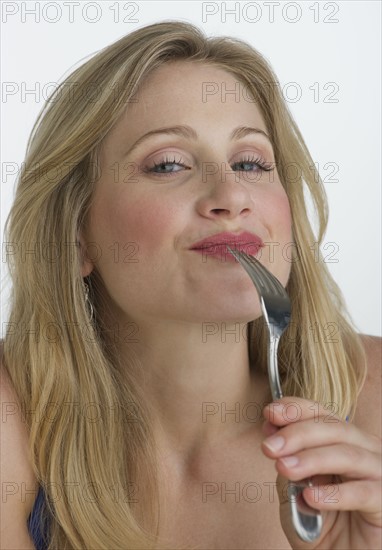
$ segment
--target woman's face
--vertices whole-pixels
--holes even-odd
[[[291,218],[288,200],[274,165],[274,155],[271,143],[262,132],[268,132],[256,103],[252,101],[244,86],[226,71],[203,64],[177,61],[160,67],[148,77],[104,141],[100,159],[101,177],[96,184],[87,228],[81,239],[89,260],[83,265],[83,277],[95,269],[99,271],[109,295],[110,305],[116,318],[150,322],[167,320],[197,322],[210,321],[247,322],[261,316],[259,301],[252,282],[239,263],[226,260],[230,253],[211,255],[211,248],[203,253],[190,249],[194,243],[222,232],[241,233],[245,231],[256,235],[265,243],[257,257],[286,285],[291,265],[288,244],[292,242]],[[258,132],[232,134],[238,127],[251,127],[262,131]],[[160,129],[178,127],[178,132],[156,132]],[[264,163],[274,171],[262,171],[258,163]]]

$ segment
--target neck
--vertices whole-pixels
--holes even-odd
[[[270,400],[267,380],[263,374],[251,371],[248,353],[247,327],[246,323],[196,323],[163,320],[153,323],[139,323],[139,342],[120,345],[122,360],[126,356],[126,365],[132,353],[138,360],[139,366],[138,373],[144,393],[152,411],[154,434],[158,447],[181,458],[183,462],[191,461],[214,442],[232,438],[261,424],[263,405]]]

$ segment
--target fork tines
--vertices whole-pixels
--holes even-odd
[[[235,250],[232,249],[227,245],[229,251],[241,264],[246,270],[257,289],[260,295],[270,292],[279,294],[281,296],[285,296],[286,291],[277,278],[264,267],[257,258],[249,255],[243,251]]]

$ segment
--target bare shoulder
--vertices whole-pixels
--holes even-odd
[[[366,379],[359,395],[354,419],[353,423],[368,432],[382,438],[382,338],[377,336],[361,335],[362,342],[366,353],[367,371]]]
[[[0,388],[1,410],[1,428],[0,433],[1,445],[1,477],[2,497],[0,505],[1,509],[1,548],[33,549],[34,547],[27,528],[27,519],[33,506],[36,495],[37,483],[29,458],[28,443],[28,431],[22,416],[20,404],[3,363],[3,345],[0,340]]]

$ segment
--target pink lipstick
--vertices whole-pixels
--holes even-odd
[[[238,261],[228,252],[226,245],[228,245],[234,250],[238,250],[243,251],[250,255],[256,255],[260,249],[264,246],[262,239],[255,234],[247,232],[238,233],[222,232],[224,233],[215,234],[193,244],[190,249],[195,251],[204,255],[205,262],[208,256],[221,259],[221,261],[236,262]]]

